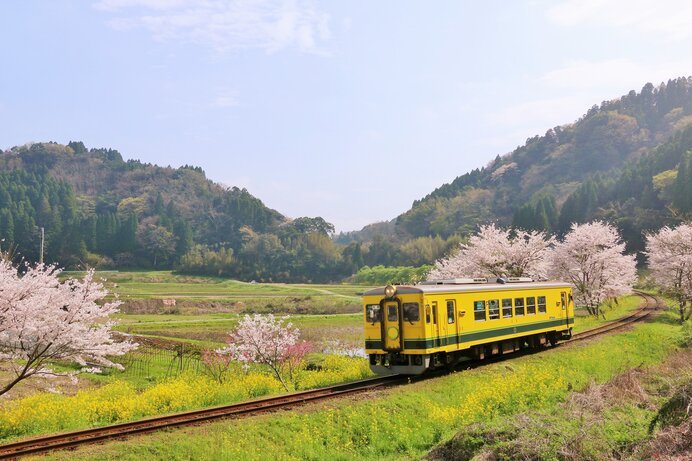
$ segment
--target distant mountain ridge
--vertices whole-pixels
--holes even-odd
[[[620,98],[595,105],[576,122],[551,128],[542,136],[535,136],[509,154],[498,156],[486,167],[463,174],[450,183],[441,186],[413,204],[411,208],[386,226],[372,225],[361,231],[347,234],[350,239],[367,242],[377,235],[373,230],[380,229],[382,234],[398,240],[427,236],[469,235],[481,224],[493,221],[505,226],[512,225],[558,233],[565,232],[570,223],[593,219],[607,219],[621,226],[632,249],[641,249],[641,231],[684,220],[690,210],[681,204],[691,192],[679,185],[678,173],[681,167],[684,175],[692,147],[692,77],[681,77],[655,87],[648,82],[639,93],[632,91]],[[627,181],[638,181],[638,187],[629,191],[630,197],[623,196]]]
[[[87,149],[82,142],[71,142],[67,145],[49,142],[15,147],[0,154],[0,172],[6,181],[0,175],[0,233],[8,234],[8,215],[12,217],[13,239],[22,255],[33,260],[38,259],[36,234],[31,228],[44,227],[46,234],[46,250],[49,260],[70,261],[86,258],[86,254],[74,255],[75,249],[83,243],[88,251],[111,257],[133,257],[135,233],[141,228],[155,226],[161,235],[151,237],[175,239],[179,256],[188,250],[193,243],[215,244],[226,242],[233,247],[241,244],[240,228],[247,225],[257,232],[264,232],[287,221],[282,214],[265,206],[261,201],[244,189],[223,187],[207,179],[201,168],[185,166],[179,168],[161,167],[134,160],[124,161],[120,153],[112,149]],[[82,242],[67,248],[63,242],[68,235]],[[127,232],[131,244],[122,246],[119,242]],[[19,221],[27,221],[18,230]],[[128,225],[133,228],[126,232],[123,227]],[[125,223],[132,218],[135,222]]]
[[[544,136],[535,136],[509,154],[496,157],[488,166],[464,174],[413,203],[412,208],[391,221],[372,224],[359,231],[331,237],[335,228],[320,217],[289,219],[243,189],[224,187],[207,179],[201,168],[188,166],[177,168],[155,166],[135,160],[124,161],[120,153],[112,149],[87,149],[82,142],[59,143],[35,143],[0,151],[0,250],[11,249],[30,262],[40,260],[40,228],[45,231],[45,261],[68,267],[175,268],[187,273],[229,276],[247,280],[284,281],[315,281],[342,280],[365,266],[418,266],[429,264],[450,251],[482,224],[489,222],[562,234],[571,224],[600,218],[618,226],[631,251],[643,250],[644,232],[692,219],[692,77],[682,77],[654,87],[651,83],[618,99],[594,106],[577,122],[549,129]]]

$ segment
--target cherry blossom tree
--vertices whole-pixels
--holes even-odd
[[[527,276],[539,279],[547,275],[549,250],[555,241],[553,237],[548,237],[544,232],[517,230],[511,231],[498,228],[493,224],[481,226],[478,233],[470,238],[467,244],[462,244],[459,252],[448,258],[438,260],[428,276],[430,280],[463,277],[485,277],[489,275],[497,277],[516,277]]]
[[[292,370],[296,359],[296,354],[305,354],[307,350],[301,347],[297,347],[300,331],[289,322],[285,324],[287,317],[275,318],[273,314],[265,315],[256,314],[252,316],[246,315],[233,331],[229,332],[228,345],[224,348],[216,351],[223,354],[229,354],[233,359],[248,365],[252,363],[262,364],[269,367],[287,391],[288,389],[284,376],[287,370]]]
[[[570,282],[575,290],[574,295],[577,303],[585,306],[591,315],[599,316],[599,305],[608,299],[614,299],[618,296],[629,294],[637,278],[635,256],[624,254],[625,245],[614,227],[606,223],[597,221],[592,223],[572,225],[571,229],[562,242],[558,242],[553,249],[551,275]]]
[[[231,366],[232,357],[224,353],[212,350],[204,350],[201,355],[201,361],[204,367],[204,372],[210,377],[221,384],[227,381]]]
[[[8,362],[12,377],[6,382],[0,382],[0,395],[7,392],[20,382],[33,376],[60,375],[49,368],[52,362],[72,362],[87,367],[82,371],[96,371],[100,367],[123,367],[107,358],[126,353],[137,346],[129,341],[117,341],[112,334],[113,322],[107,318],[118,311],[119,301],[100,303],[108,293],[101,284],[94,281],[94,270],[89,270],[82,280],[70,279],[62,282],[57,278],[61,271],[54,265],[25,266],[23,275],[8,261],[0,261],[0,359]]]
[[[654,283],[660,287],[661,291],[675,299],[678,304],[681,323],[690,318],[688,306],[692,304],[692,223],[684,223],[673,229],[665,227],[654,233],[646,236],[646,253],[649,262],[650,276]]]

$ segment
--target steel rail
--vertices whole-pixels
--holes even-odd
[[[192,424],[212,419],[249,414],[255,414],[267,411],[296,406],[304,403],[355,394],[380,387],[395,385],[408,379],[399,375],[390,375],[333,386],[221,406],[161,416],[96,428],[32,438],[0,446],[0,459],[11,459],[32,454],[77,446],[78,445],[152,431],[170,427]]]
[[[569,342],[582,340],[603,334],[612,331],[621,329],[631,324],[642,320],[648,317],[655,311],[662,308],[657,297],[641,291],[635,290],[634,293],[645,300],[646,305],[629,315],[615,320],[604,325],[574,334]]]
[[[351,395],[373,389],[407,383],[418,380],[442,376],[447,373],[443,370],[419,377],[396,375],[385,376],[333,386],[221,406],[149,418],[141,420],[94,428],[27,439],[0,446],[0,459],[16,459],[23,456],[72,447],[80,445],[178,426],[188,425],[219,418],[248,415],[292,407],[310,402]],[[634,292],[646,300],[646,305],[632,314],[599,327],[575,334],[566,344],[585,339],[619,329],[648,317],[653,311],[661,307],[656,297],[643,292]],[[492,363],[510,358],[513,354],[498,356],[496,360],[473,361],[472,369],[484,363]],[[468,367],[468,361],[464,366]]]

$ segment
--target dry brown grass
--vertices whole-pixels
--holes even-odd
[[[662,363],[654,367],[636,368],[621,374],[604,384],[589,383],[583,391],[572,393],[566,401],[549,414],[521,414],[503,421],[469,425],[452,440],[429,453],[428,460],[470,460],[479,461],[522,460],[539,461],[547,458],[567,461],[608,460],[616,461],[629,460],[692,461],[692,425],[690,419],[692,415],[692,349],[686,347],[671,355]],[[602,437],[599,431],[613,418],[627,418],[628,413],[618,413],[617,409],[628,408],[642,409],[648,414],[658,413],[658,422],[650,440],[640,444],[621,445]]]

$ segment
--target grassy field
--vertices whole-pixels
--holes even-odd
[[[103,280],[106,287],[123,302],[121,312],[133,314],[157,314],[164,313],[189,315],[223,313],[258,313],[315,314],[355,313],[360,311],[360,298],[357,294],[370,287],[357,285],[337,284],[327,285],[313,284],[248,283],[219,277],[191,276],[178,275],[168,271],[158,271],[146,272],[100,272],[96,275]],[[79,277],[81,273],[67,272],[62,277]],[[175,300],[175,306],[165,305],[163,300]]]
[[[239,297],[274,296],[298,296],[302,295],[347,297],[354,299],[359,299],[357,293],[363,290],[364,286],[358,285],[259,283],[250,283],[219,277],[179,275],[168,271],[152,271],[150,272],[98,272],[98,276],[105,280],[105,284],[108,288],[122,296],[137,298],[180,297],[191,297],[204,298],[208,297],[233,299]]]
[[[120,324],[116,329],[130,334],[160,337],[168,339],[202,341],[212,346],[217,346],[225,342],[228,331],[235,327],[240,317],[236,314],[215,314],[192,316],[178,316],[134,315],[120,314],[119,318]],[[340,315],[293,315],[289,317],[290,322],[301,331],[301,339],[318,343],[338,339],[355,344],[363,344],[364,340],[361,314],[342,314]]]
[[[431,449],[450,440],[459,430],[473,424],[492,424],[525,412],[553,414],[572,393],[585,390],[593,383],[603,383],[629,370],[654,365],[676,351],[681,332],[672,315],[666,313],[627,332],[497,363],[352,400],[342,400],[293,412],[260,416],[240,421],[225,421],[192,428],[159,433],[85,449],[72,453],[54,454],[55,459],[222,459],[323,460],[418,459],[426,456]]]

